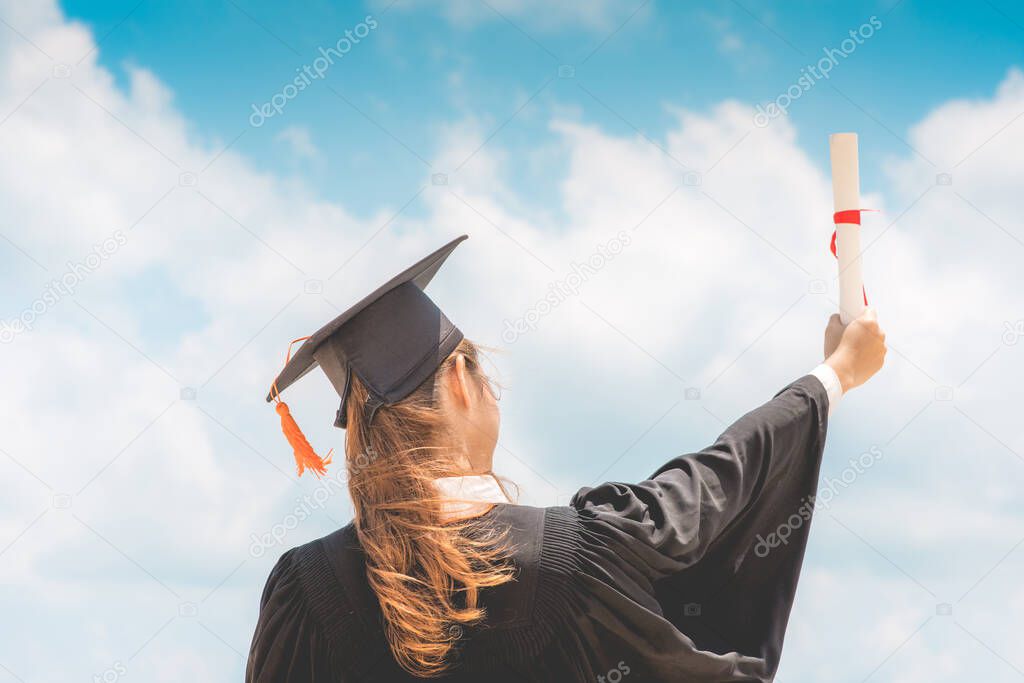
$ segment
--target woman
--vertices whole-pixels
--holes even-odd
[[[310,337],[277,378],[271,391],[300,467],[322,472],[327,463],[312,451],[278,394],[318,364],[342,397],[335,425],[346,428],[345,457],[355,514],[353,522],[328,536],[283,554],[267,581],[247,669],[247,681],[409,681],[432,677],[450,681],[768,681],[774,677],[805,548],[829,413],[844,392],[863,383],[882,367],[885,341],[872,311],[843,329],[835,315],[826,329],[825,362],[728,428],[711,447],[673,459],[638,484],[609,483],[580,490],[565,507],[537,508],[512,504],[490,470],[500,422],[496,394],[481,367],[477,350],[422,291],[463,236],[421,260]]]

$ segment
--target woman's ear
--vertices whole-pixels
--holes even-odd
[[[455,362],[448,373],[448,386],[452,397],[458,406],[462,407],[467,409],[471,407],[472,395],[469,389],[470,380],[466,365],[466,360],[464,354],[458,353],[455,358]]]

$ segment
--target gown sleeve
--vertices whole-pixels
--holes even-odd
[[[625,556],[631,569],[640,572],[647,581],[655,581],[677,573],[699,562],[722,535],[754,514],[773,517],[772,512],[789,514],[799,506],[800,493],[809,486],[779,487],[779,482],[792,478],[805,482],[808,467],[816,474],[825,441],[829,400],[819,379],[808,375],[784,388],[773,399],[737,420],[710,446],[694,454],[678,456],[659,468],[649,479],[633,484],[611,482],[577,491],[570,505]]]
[[[283,554],[269,575],[262,597],[259,616],[248,659],[245,679],[246,683],[266,683],[286,681],[290,683],[299,683],[340,680],[330,672],[329,649],[323,638],[322,630],[310,612],[302,583],[295,548]]]
[[[583,530],[581,549],[593,594],[607,607],[606,620],[619,619],[614,630],[620,639],[634,633],[642,634],[635,658],[651,667],[646,680],[772,681],[779,664],[787,623],[793,605],[807,541],[826,434],[829,398],[820,379],[810,374],[784,388],[772,400],[737,420],[709,448],[670,460],[646,480],[636,484],[608,483],[580,490],[571,501]]]

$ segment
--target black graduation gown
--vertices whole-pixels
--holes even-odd
[[[809,531],[810,513],[826,436],[828,397],[820,381],[809,374],[783,389],[772,400],[736,421],[708,449],[671,459],[648,479],[637,484],[611,483],[580,490],[565,508],[498,505],[482,519],[509,527],[518,580],[482,594],[488,621],[462,633],[448,681],[595,681],[613,683],[651,681],[771,681],[776,672]],[[286,552],[271,572],[263,597],[247,668],[246,681],[342,682],[413,681],[394,663],[382,631],[378,606],[365,578],[362,552],[351,524],[330,535]]]

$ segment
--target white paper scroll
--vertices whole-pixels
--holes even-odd
[[[841,223],[836,225],[837,240],[836,245],[838,262],[840,318],[843,324],[847,324],[862,314],[865,308],[861,261],[860,225]],[[829,136],[834,204],[834,212],[861,209],[859,185],[858,141],[856,133],[837,133]]]

